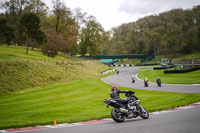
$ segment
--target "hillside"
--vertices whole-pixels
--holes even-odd
[[[120,25],[120,26],[115,28],[113,33],[111,42],[113,42],[109,47],[108,53],[113,54],[144,54],[160,56],[166,56],[175,57],[181,54],[190,54],[194,52],[200,52],[199,42],[200,38],[199,34],[200,32],[200,17],[199,13],[200,9],[200,6],[196,6],[191,9],[185,9],[187,10],[179,9],[175,9],[155,15],[152,15],[141,18],[139,20],[125,24]]]
[[[37,50],[30,50],[28,55],[25,54],[25,47],[13,46],[0,46],[0,95],[1,95],[13,92],[20,91],[33,88],[38,88],[44,86],[48,86],[53,84],[66,82],[76,80],[78,80],[101,76],[101,72],[105,71],[108,67],[96,61],[92,60],[88,60],[78,59],[72,58],[66,55],[60,55],[54,58],[47,57],[41,54],[40,50],[36,49]],[[61,59],[64,59],[64,63],[62,63]]]

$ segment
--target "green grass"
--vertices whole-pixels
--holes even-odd
[[[149,81],[154,82],[156,82],[156,79],[159,77],[161,79],[162,83],[175,84],[200,84],[200,70],[186,73],[174,74],[164,74],[163,70],[141,70],[143,71],[139,71],[138,76],[141,79],[145,79],[143,78],[148,77]]]
[[[105,105],[103,102],[104,99],[109,98],[110,90],[111,86],[104,83],[99,79],[90,79],[84,80],[75,81],[67,83],[55,85],[35,90],[28,90],[24,92],[9,94],[11,95],[0,96],[0,129],[21,127],[38,125],[53,124],[53,120],[57,120],[57,123],[71,123],[81,121],[85,121],[93,119],[100,119],[110,117],[110,112],[111,108],[107,109],[106,110]],[[177,93],[159,92],[149,91],[135,90],[137,95],[141,101],[141,105],[148,109],[150,112],[164,109],[177,107],[183,105],[189,104],[200,100],[200,94],[183,94]],[[126,88],[118,87],[121,89],[128,89]]]
[[[61,56],[57,56],[54,58],[49,57],[42,54],[39,49],[30,50],[32,49],[30,48],[27,56],[25,53],[26,53],[26,47],[22,46],[17,46],[11,45],[9,46],[3,45],[1,46],[0,47],[0,61],[16,61],[28,59],[41,60],[46,59],[48,61],[54,61],[59,60],[59,62],[62,58]]]
[[[111,68],[98,62],[93,60],[85,60],[73,58],[69,57],[70,56],[60,54],[54,58],[51,58],[41,54],[40,50],[34,49],[36,50],[30,50],[28,55],[25,54],[26,48],[17,46],[0,46],[0,95],[3,95],[14,92],[33,88],[42,87],[49,85],[71,81],[84,79],[101,76],[103,71]],[[65,59],[64,64],[61,63],[61,59]],[[46,61],[42,61],[45,57]]]

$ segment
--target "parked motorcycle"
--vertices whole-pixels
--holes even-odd
[[[116,101],[117,100],[111,98],[107,99],[104,100],[104,104],[105,102],[107,109],[110,106],[114,107],[114,109],[112,109],[111,114],[112,119],[117,122],[122,122],[126,119],[128,119],[135,118],[139,116],[143,118],[143,119],[147,119],[149,118],[149,114],[147,110],[144,107],[140,106],[140,102],[138,98],[134,95],[133,95],[134,93],[132,92],[128,92],[130,93],[126,93],[125,95],[127,99],[130,99],[130,103],[128,105],[128,100],[127,103],[120,103]],[[130,109],[131,107],[131,111]]]

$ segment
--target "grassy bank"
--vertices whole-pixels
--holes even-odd
[[[145,79],[143,78],[148,77],[149,81],[154,82],[156,82],[156,79],[159,77],[162,81],[162,83],[175,84],[200,84],[200,69],[199,71],[195,71],[186,73],[174,74],[164,74],[163,70],[141,70],[143,71],[139,71],[138,76],[141,79]]]
[[[60,54],[60,55],[53,58],[48,57],[44,55],[37,49],[33,50],[29,50],[29,54],[27,55],[25,54],[26,48],[17,46],[0,46],[0,95],[11,93],[16,91],[20,91],[32,88],[39,87],[43,87],[48,85],[84,79],[101,76],[103,71],[104,71],[110,68],[96,61],[92,60],[87,60],[71,58],[70,56]],[[64,59],[64,63],[61,63],[61,59]]]
[[[54,119],[59,123],[71,123],[79,121],[84,121],[94,119],[100,119],[110,117],[110,112],[111,108],[107,109],[106,110],[105,105],[103,102],[104,99],[109,98],[110,89],[110,85],[105,84],[99,79],[90,79],[86,80],[82,80],[41,88],[37,90],[28,90],[22,93],[15,93],[8,95],[0,96],[0,129],[9,128],[48,124],[53,124]],[[175,93],[159,92],[149,91],[135,90],[137,95],[141,101],[141,105],[148,109],[150,112],[169,108],[173,108],[179,106],[184,105],[195,102],[200,100],[200,94],[185,94]],[[122,87],[119,89],[127,89]]]

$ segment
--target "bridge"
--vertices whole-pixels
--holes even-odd
[[[127,55],[106,55],[92,56],[85,56],[84,58],[100,59],[110,59],[114,61],[116,61],[116,59],[140,59],[142,63],[146,62],[150,60],[154,59],[154,55],[150,55],[140,54],[131,54]]]

